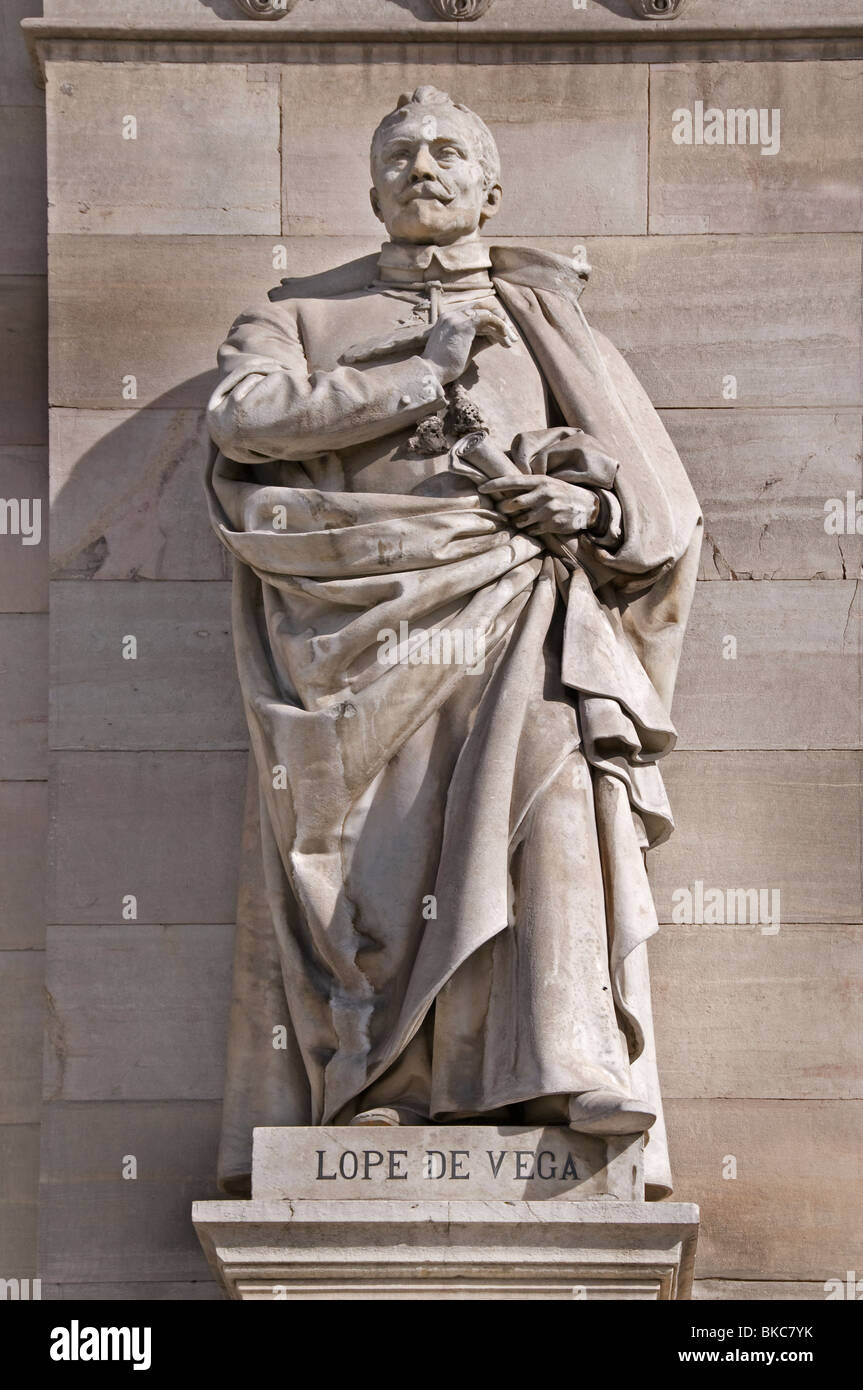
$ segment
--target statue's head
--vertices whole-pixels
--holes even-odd
[[[475,113],[432,86],[424,86],[400,97],[396,109],[385,117],[375,131],[371,145],[372,207],[393,241],[445,245],[474,234],[498,209],[501,197],[499,157],[495,142],[486,125]]]

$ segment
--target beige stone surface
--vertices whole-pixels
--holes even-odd
[[[863,63],[859,62],[723,62],[656,65],[651,70],[650,107],[650,231],[656,233],[729,232],[850,232],[863,230],[863,148],[855,135],[863,122]],[[762,154],[761,144],[685,145],[672,140],[673,112],[682,109],[693,111],[697,100],[707,109],[779,111],[779,148],[775,154]],[[775,116],[766,131],[774,129]]]
[[[662,39],[686,35],[687,30],[724,37],[761,30],[781,33],[802,22],[812,22],[815,17],[809,0],[784,0],[780,11],[771,0],[738,0],[731,11],[711,5],[706,8],[697,0],[692,0],[686,10],[670,24],[662,26]],[[618,0],[613,4],[589,6],[585,13],[547,6],[544,0],[535,0],[527,12],[537,31],[568,27],[577,35],[579,25],[599,20],[610,30],[632,39],[633,31],[648,28],[633,19],[629,0]],[[495,0],[494,10],[488,21],[501,28],[524,28],[526,17],[524,0]],[[821,0],[816,17],[822,21],[852,20],[860,16],[854,0]],[[53,5],[80,4],[83,0],[49,0]]]
[[[45,963],[43,953],[37,950],[4,951],[0,955],[0,1052],[3,1058],[3,1069],[0,1078],[0,1111],[4,1123],[17,1124],[37,1123],[39,1119],[43,1008],[41,989]]]
[[[51,187],[50,230],[57,232],[159,234],[278,233],[280,229],[279,180],[279,84],[277,68],[216,63],[190,65],[179,63],[114,64],[79,62],[52,62],[47,92],[48,168]],[[135,138],[124,138],[124,123],[130,115],[137,122]]]
[[[145,926],[126,921],[120,926],[64,926],[48,932],[46,985],[51,1005],[45,1052],[44,1094],[50,1100],[218,1100],[222,1092],[234,929],[226,925]]]
[[[859,751],[683,752],[672,754],[662,769],[678,828],[668,842],[648,856],[648,867],[660,922],[671,921],[672,893],[701,879],[706,887],[780,890],[782,919],[789,922],[835,922],[856,924],[863,921],[861,893],[861,755]]]
[[[624,234],[645,231],[647,211],[645,128],[647,120],[647,68],[643,65],[502,64],[494,61],[471,67],[453,61],[452,52],[437,47],[417,61],[398,58],[381,69],[362,62],[287,66],[283,70],[283,126],[284,230],[287,235],[365,234],[383,240],[386,234],[369,207],[368,145],[371,131],[401,93],[430,82],[481,113],[499,145],[505,188],[501,211],[485,230],[495,236],[544,236],[560,234]]]
[[[215,1101],[50,1103],[43,1110],[42,1180],[40,1210],[40,1273],[46,1283],[94,1284],[118,1281],[173,1283],[208,1279],[208,1271],[189,1218],[190,1203],[203,1195],[215,1196],[214,1174],[220,1106]],[[137,1178],[122,1177],[126,1159],[136,1159]]]
[[[705,515],[705,537],[700,575],[706,579],[854,579],[863,561],[863,535],[852,534],[831,535],[825,529],[825,501],[845,498],[849,490],[858,499],[863,497],[863,424],[859,413],[812,409],[776,412],[730,405],[726,409],[665,411],[662,418],[684,461]]]
[[[57,578],[207,580],[228,578],[229,570],[201,503],[201,484],[207,449],[202,411],[116,410],[57,410],[51,411],[51,571]]]
[[[856,748],[861,744],[863,709],[860,696],[862,603],[856,583],[849,581],[702,583],[697,587],[675,695],[674,718],[682,749],[733,749]],[[830,700],[823,699],[825,688],[830,690]],[[736,650],[733,660],[724,654]]]
[[[173,0],[44,0],[45,16],[74,19],[116,20],[119,10],[127,22],[143,25],[171,22],[200,23],[210,27],[218,20],[248,22],[248,17],[241,12],[234,0]],[[335,29],[364,26],[370,13],[379,21],[384,18],[394,29],[401,29],[415,37],[418,28],[417,13],[434,20],[434,12],[426,7],[426,0],[408,0],[406,5],[392,6],[391,0],[365,0],[364,13],[358,14],[354,0],[324,0],[324,7],[319,0],[316,15],[312,3],[313,20]],[[303,5],[299,13],[276,22],[276,27],[293,25],[304,17],[309,20],[309,5]]]
[[[10,524],[7,519],[7,534],[0,536],[0,610],[12,613],[48,611],[48,487],[46,450],[40,447],[9,445],[0,449],[0,495],[4,500],[17,499],[20,508],[22,498],[30,504],[25,517],[30,531],[36,518],[35,504],[38,500],[41,537],[39,544],[24,543],[21,535],[9,534]],[[19,509],[18,524],[20,528],[21,513]]]
[[[723,379],[730,374],[737,378],[737,406],[859,406],[863,397],[863,371],[861,367],[860,238],[853,236],[732,236],[584,239],[594,271],[582,304],[589,319],[623,351],[656,406],[723,406]]]
[[[274,267],[274,253],[286,243],[278,237],[157,237],[68,235],[50,239],[52,262],[52,404],[115,410],[134,408],[123,397],[123,378],[136,377],[137,405],[203,409],[216,382],[215,355],[234,317],[247,305],[266,300],[267,292],[285,275],[316,272],[334,259],[348,260],[377,249],[378,241],[347,239],[329,250],[316,242],[290,243],[287,269]],[[74,354],[64,350],[71,338],[75,343]]]
[[[4,152],[4,176],[7,191],[0,202],[0,273],[38,275],[45,273],[46,184],[45,179],[45,115],[37,105],[9,106],[0,105],[0,147]]]
[[[433,1124],[424,1126],[293,1126],[255,1128],[253,1137],[252,1196],[254,1202],[312,1200],[329,1203],[358,1200],[404,1204],[420,1201],[559,1202],[610,1198],[623,1202],[643,1199],[642,1139],[630,1143],[629,1136],[608,1140],[577,1134],[562,1126],[532,1127]]]
[[[0,1128],[0,1267],[8,1278],[34,1278],[37,1274],[36,1246],[37,1234],[37,1210],[40,1134],[39,1125],[35,1123],[25,1124],[1,1123]]]
[[[783,1281],[779,1280],[761,1281],[718,1280],[696,1279],[693,1284],[692,1301],[783,1301],[823,1301],[826,1297],[823,1284],[803,1281]]]
[[[3,850],[3,870],[0,876],[0,949],[31,950],[42,946],[44,939],[45,909],[44,899],[45,879],[45,851],[48,827],[48,785],[41,781],[14,782],[0,781],[0,844]]]
[[[759,926],[664,925],[650,945],[659,1071],[665,1097],[841,1100],[863,1097],[863,1073],[858,1042],[863,1024],[863,926],[782,925],[777,934],[762,934]]]
[[[56,582],[52,585],[51,746],[57,748],[165,749],[247,748],[248,735],[236,673],[230,622],[230,587],[229,583],[121,582]],[[137,658],[123,659],[125,638],[135,637]]]
[[[45,280],[42,276],[0,274],[0,445],[43,444],[47,438],[47,342],[47,305]]]
[[[764,1280],[766,1272],[775,1280],[823,1281],[859,1267],[861,1190],[860,1144],[863,1137],[863,1101],[724,1100],[712,1098],[700,1100],[668,1100],[667,1118],[676,1192],[699,1204],[701,1217],[696,1273],[700,1279]],[[722,1172],[730,1157],[736,1158],[737,1178],[723,1178]]]
[[[39,779],[46,775],[48,694],[47,685],[47,657],[48,627],[47,614],[0,614],[0,709],[4,710],[0,730],[0,778],[11,780]]]
[[[217,19],[242,18],[233,0],[206,0],[202,10],[201,0],[43,0],[44,13],[46,17],[116,20],[119,11],[127,22],[147,23],[172,20]]]
[[[65,923],[121,923],[124,896],[137,897],[137,921],[144,923],[230,923],[235,919],[236,871],[248,754],[239,752],[96,753],[66,752],[55,754],[51,907],[49,920]]]

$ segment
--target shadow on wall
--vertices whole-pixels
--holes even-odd
[[[49,970],[56,972],[71,1018],[86,1017],[87,1044],[74,1105],[58,1080],[49,1038],[47,1077],[54,1078],[56,1105],[46,1106],[43,1133],[42,1268],[50,1271],[55,1291],[46,1296],[141,1298],[141,1281],[151,1280],[154,1267],[181,1285],[180,1298],[219,1298],[189,1219],[191,1201],[214,1196],[246,754],[236,748],[181,748],[159,745],[165,731],[155,730],[154,748],[66,748],[55,772],[55,882],[65,914],[76,896],[88,905],[49,944]],[[217,380],[216,369],[181,380],[169,392],[122,409],[55,409],[52,413],[52,572],[55,580],[225,580],[229,558],[211,531],[202,481],[208,445],[204,406]],[[181,711],[188,702],[183,682],[194,665],[184,647],[174,585],[117,590],[107,601],[120,614],[130,593],[153,604],[150,619],[165,631],[167,650],[180,641],[179,678],[165,682],[165,662],[149,674],[158,689],[161,680]],[[119,707],[138,716],[148,728],[154,706],[146,672],[137,683],[140,707],[106,678],[102,684],[112,721]],[[112,924],[118,879],[149,886],[140,921]],[[56,611],[81,618],[84,634],[97,584],[66,584],[66,607]],[[91,993],[80,967],[72,967],[70,951],[109,947]],[[210,1060],[198,1071],[185,1065],[190,1049],[176,1038],[201,1037]],[[140,1180],[126,1184],[114,1155],[133,1153],[141,1163]],[[219,678],[223,666],[205,652],[191,679]],[[150,1036],[143,1080],[137,1063],[134,1038]],[[106,668],[98,653],[85,658],[89,678],[100,681]],[[208,613],[221,602],[221,584],[205,586]],[[147,1282],[145,1297],[157,1297],[172,1285]],[[225,698],[234,698],[234,678],[224,662]],[[125,1003],[121,1011],[109,1002],[123,988]],[[204,944],[208,957],[200,966],[195,959]],[[164,911],[176,891],[177,912]]]
[[[208,444],[204,407],[219,375],[214,370],[190,379],[144,406],[131,409],[55,410],[52,422],[51,566],[53,579],[109,579],[216,580],[230,578],[230,559],[211,531],[202,487]],[[178,391],[184,400],[200,399],[200,408],[176,406]]]
[[[243,15],[235,0],[200,0],[202,7],[210,10],[216,18],[228,20],[236,20],[249,17]]]
[[[634,21],[638,18],[633,11],[632,3],[628,0],[590,0],[590,3],[606,10],[616,16],[629,19]]]
[[[440,24],[441,16],[436,12],[429,0],[390,0],[391,4],[411,14],[420,23],[431,23]]]

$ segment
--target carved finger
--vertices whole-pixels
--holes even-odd
[[[556,529],[563,524],[563,519],[555,515],[545,503],[538,506],[534,506],[516,519],[516,524],[525,529],[541,525],[551,529]]]
[[[537,510],[537,500],[534,495],[507,498],[498,504],[498,510],[506,515],[516,515],[532,510]]]
[[[493,490],[509,493],[523,492],[538,487],[539,481],[536,477],[521,475],[506,475],[489,481],[480,485],[478,491]]]
[[[490,479],[478,486],[477,490],[482,494],[493,497],[497,494],[503,495],[505,491],[506,478],[499,478],[495,479]]]

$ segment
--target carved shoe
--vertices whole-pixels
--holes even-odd
[[[398,1104],[392,1106],[386,1105],[374,1106],[355,1115],[350,1124],[354,1126],[424,1126],[430,1123],[429,1116],[409,1106]]]
[[[382,1106],[360,1112],[350,1121],[350,1126],[378,1126],[397,1127],[401,1123],[398,1111],[393,1108]]]
[[[644,1102],[610,1089],[595,1089],[572,1096],[569,1103],[569,1127],[579,1133],[602,1135],[619,1135],[643,1133],[653,1125],[657,1117],[655,1112]]]

